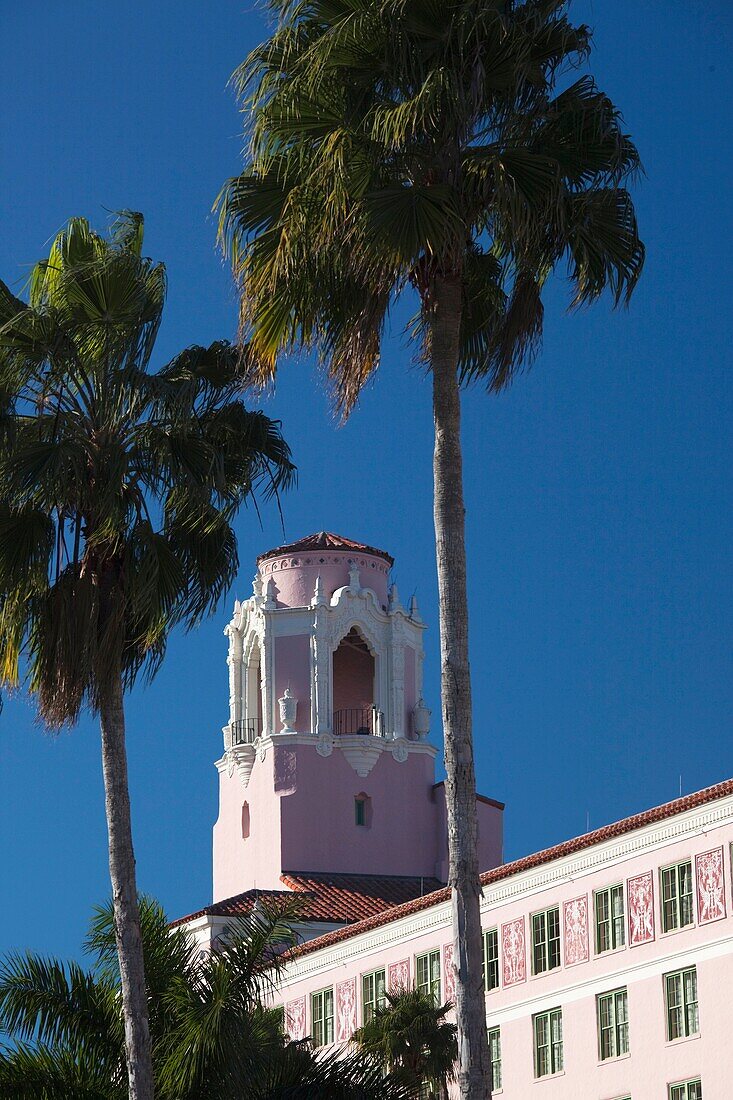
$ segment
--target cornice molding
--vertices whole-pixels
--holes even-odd
[[[551,887],[573,882],[592,874],[602,867],[610,868],[646,852],[651,853],[687,836],[691,838],[733,823],[733,795],[719,801],[636,831],[621,838],[613,838],[581,853],[563,857],[539,868],[521,871],[507,879],[484,887],[481,909],[482,918],[504,904],[534,895]],[[290,962],[281,984],[284,989],[314,974],[345,965],[355,958],[362,958],[391,946],[405,943],[432,931],[449,930],[451,922],[451,902],[446,900],[419,912],[400,918],[321,950],[314,951]]]

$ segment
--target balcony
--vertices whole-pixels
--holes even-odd
[[[231,742],[232,746],[236,746],[249,744],[253,744],[257,738],[261,736],[262,729],[262,722],[260,718],[242,718],[234,721],[230,723],[231,737]]]
[[[384,713],[374,706],[364,708],[349,708],[337,710],[333,713],[333,732],[335,736],[357,734],[384,737]]]

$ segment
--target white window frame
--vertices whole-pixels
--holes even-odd
[[[560,914],[559,906],[555,905],[533,913],[530,918],[532,953],[532,975],[536,976],[561,967],[562,963]],[[551,965],[550,952],[549,919],[551,913],[556,915],[557,926],[556,924],[557,934],[551,938],[557,945],[557,961]],[[536,940],[536,921],[542,921],[544,929],[544,939]],[[542,953],[541,966],[537,965],[537,946],[541,946]]]
[[[414,961],[415,985],[418,990],[426,994],[432,994],[436,1005],[441,1004],[442,992],[441,967],[441,953],[439,948],[415,956]],[[427,980],[421,980],[421,968],[425,964]]]
[[[314,1046],[318,1047],[332,1045],[335,1040],[334,990],[332,986],[311,993],[311,1033]],[[320,1012],[317,1017],[316,1010],[316,1003],[320,1003]],[[326,1009],[330,1003],[330,1014]]]
[[[502,1089],[502,1063],[501,1040],[501,1030],[499,1026],[488,1028],[488,1039],[490,1055],[492,1080],[492,1094],[501,1089]]]
[[[599,1061],[603,1062],[626,1056],[630,1053],[629,1018],[628,1005],[628,992],[627,987],[620,987],[606,993],[600,994],[596,997],[597,1007],[598,1049]],[[609,1002],[610,1009],[609,1023],[604,1026],[602,1016],[602,1002]],[[604,1054],[604,1032],[609,1036],[608,1052]],[[619,1011],[619,1005],[623,1006],[622,1012]]]
[[[491,992],[500,988],[499,942],[498,927],[484,931],[482,939],[483,943],[483,968],[484,988],[485,992]],[[495,943],[496,949],[495,957],[489,958],[489,937],[493,937]],[[495,984],[489,984],[490,970],[489,963],[495,966],[496,980]]]
[[[564,1045],[562,1015],[562,1007],[558,1007],[532,1015],[534,1066],[535,1080],[558,1074],[564,1071]],[[546,1072],[540,1072],[540,1044],[538,1038],[538,1024],[543,1020],[547,1029],[547,1042],[541,1044],[541,1048],[547,1051],[547,1068]],[[553,1026],[554,1022],[559,1022],[559,1040],[553,1040]]]
[[[616,883],[594,892],[595,953],[598,955],[624,947],[626,942],[625,925],[625,903],[623,883]],[[599,917],[599,901],[605,898],[608,916],[601,921]],[[605,925],[607,930],[608,946],[601,947],[601,924]],[[620,896],[620,914],[614,912],[614,898]]]
[[[668,1096],[669,1100],[703,1100],[703,1095],[701,1081],[700,1076],[669,1084],[668,1089]],[[691,1087],[695,1088],[694,1092],[689,1091]]]
[[[386,968],[378,968],[373,971],[362,973],[361,978],[362,1004],[362,1024],[367,1024],[372,1017],[376,1009],[386,1007]],[[371,991],[368,999],[366,993],[366,985],[371,981]],[[381,993],[380,990],[380,980],[381,982]]]
[[[700,1033],[699,1006],[699,999],[696,966],[694,965],[664,974],[663,978],[666,1027],[667,1042],[676,1042],[682,1039],[690,1038]],[[679,1002],[670,1006],[670,984],[674,981],[678,982]],[[672,1012],[676,1012],[680,1027],[678,1035],[672,1035]],[[694,997],[688,997],[686,978],[691,975],[694,986]],[[694,1013],[694,1021],[690,1020]]]
[[[695,922],[694,875],[693,863],[692,859],[685,859],[661,868],[659,873],[660,879],[660,899],[662,932],[667,933],[694,926]],[[689,868],[689,890],[682,894],[682,870]],[[685,899],[689,899],[689,920],[682,921],[685,914]],[[668,893],[666,888],[665,881],[673,884],[673,892]],[[673,876],[665,880],[665,876]]]

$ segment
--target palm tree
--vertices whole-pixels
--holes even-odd
[[[629,301],[645,258],[626,181],[639,167],[639,157],[614,105],[588,75],[567,79],[590,52],[590,32],[569,22],[564,0],[308,0],[271,0],[280,21],[273,35],[247,58],[234,77],[246,111],[247,163],[242,174],[226,183],[219,198],[220,236],[241,289],[241,329],[250,353],[243,370],[261,383],[273,379],[281,356],[302,348],[315,350],[333,386],[336,403],[346,416],[377,366],[388,312],[402,296],[417,298],[417,313],[408,330],[432,381],[434,429],[434,515],[440,610],[441,680],[459,1042],[459,1079],[463,1100],[482,1100],[491,1090],[481,971],[480,891],[470,684],[460,412],[461,388],[475,381],[497,394],[537,350],[542,332],[542,291],[551,273],[566,260],[574,307],[591,302],[608,287],[616,304]]]
[[[277,1013],[265,1006],[281,971],[280,951],[293,941],[290,920],[296,913],[283,906],[264,905],[234,923],[216,953],[199,953],[193,936],[183,927],[171,929],[161,906],[142,897],[140,911],[156,1087],[160,1100],[307,1100],[410,1100],[408,1090],[395,1079],[384,1079],[380,1062],[363,1052],[321,1054],[305,1042],[290,1042],[283,1034]],[[126,1100],[124,1029],[119,996],[120,982],[112,909],[108,906],[96,912],[86,946],[94,961],[90,969],[29,954],[7,958],[0,967],[0,1030],[10,1041],[0,1052],[0,1100]]]
[[[162,660],[168,632],[177,622],[191,627],[213,609],[237,570],[236,539],[230,523],[239,505],[261,488],[268,495],[290,484],[294,470],[277,423],[241,404],[235,352],[225,343],[186,349],[155,374],[148,369],[165,301],[165,267],[143,257],[143,216],[125,211],[114,222],[109,240],[92,231],[84,218],[71,219],[29,278],[29,302],[19,300],[0,282],[0,681],[13,688],[26,681],[36,695],[41,718],[51,729],[74,723],[84,706],[99,714],[112,885],[131,1100],[151,1100],[153,1093],[128,789],[123,697],[141,672],[152,677]]]
[[[441,1096],[447,1095],[447,1083],[454,1079],[458,1049],[455,1024],[446,1022],[445,1017],[453,1006],[449,1003],[438,1005],[432,996],[416,989],[400,990],[387,992],[385,1006],[377,1007],[369,1020],[354,1034],[354,1042],[364,1051],[378,1060],[386,1072],[404,1084],[416,1096],[422,1096],[429,1089]]]

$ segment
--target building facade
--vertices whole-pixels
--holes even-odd
[[[185,920],[204,948],[213,946],[234,914],[250,911],[259,896],[300,895],[302,943],[292,953],[278,993],[289,1035],[326,1045],[346,1042],[389,989],[416,984],[446,1002],[454,992],[443,785],[434,783],[435,748],[427,741],[429,714],[421,698],[423,624],[414,600],[406,610],[388,581],[391,558],[381,551],[323,532],[260,557],[251,599],[237,606],[229,627],[230,712],[220,761],[220,814],[214,829],[214,902]],[[484,988],[496,1094],[511,1099],[576,1097],[588,1100],[726,1100],[733,1096],[733,1056],[727,1043],[733,970],[732,874],[733,780],[508,864],[502,861],[502,804],[486,797],[478,800],[483,893]]]

